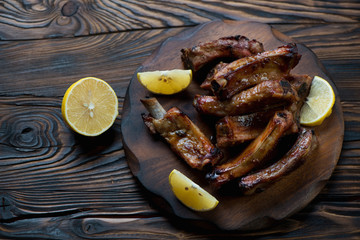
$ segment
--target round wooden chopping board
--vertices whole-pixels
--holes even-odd
[[[193,220],[197,222],[207,222],[222,229],[231,230],[237,229],[248,230],[260,229],[289,216],[307,205],[322,189],[331,175],[337,163],[341,151],[344,132],[344,121],[339,96],[335,86],[332,82],[314,53],[308,48],[265,24],[253,22],[221,21],[215,21],[198,26],[166,40],[143,64],[137,71],[180,69],[184,68],[180,57],[182,48],[186,48],[194,46],[201,42],[213,40],[227,36],[242,35],[252,39],[256,39],[264,44],[265,50],[271,50],[287,43],[296,42],[302,58],[292,73],[299,74],[317,75],[327,80],[335,90],[336,100],[331,116],[325,120],[323,124],[314,129],[320,143],[315,153],[307,158],[305,163],[292,173],[274,184],[263,192],[248,196],[244,196],[237,194],[223,194],[213,189],[205,179],[205,173],[192,169],[188,166],[172,152],[166,142],[149,134],[140,115],[147,112],[140,102],[141,98],[148,96],[156,97],[166,110],[174,106],[178,107],[190,117],[205,133],[209,137],[215,134],[205,118],[201,117],[192,106],[192,101],[195,94],[200,93],[207,93],[200,89],[199,84],[195,78],[187,90],[172,96],[154,96],[139,84],[135,72],[128,89],[123,114],[122,126],[123,141],[130,169],[144,187],[152,194],[150,200],[162,204],[162,208],[166,209],[182,219]],[[216,197],[220,203],[214,210],[207,212],[196,212],[189,209],[180,203],[171,191],[168,181],[168,175],[174,169],[178,169]]]

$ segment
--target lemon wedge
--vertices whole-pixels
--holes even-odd
[[[198,211],[209,211],[213,209],[218,205],[219,201],[205,190],[191,180],[178,170],[174,169],[169,175],[169,182],[172,190],[176,197],[186,206],[193,210]]]
[[[331,115],[333,106],[335,102],[335,94],[330,84],[324,79],[318,76],[315,76],[312,82],[311,89],[306,101],[303,106],[301,110],[300,117],[300,124],[307,126],[316,126],[321,124],[327,117]]]
[[[157,71],[139,72],[137,73],[137,77],[139,81],[145,88],[151,92],[156,94],[169,95],[177,93],[187,88],[192,80],[192,70],[174,69],[172,70]]]
[[[63,98],[61,110],[62,110],[62,115],[66,123],[77,133],[87,136],[97,136],[104,132],[112,126],[118,114],[118,99],[114,91],[109,84],[102,80],[94,77],[87,77],[79,80],[70,86],[65,93]]]

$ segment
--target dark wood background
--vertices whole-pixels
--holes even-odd
[[[341,1],[220,1],[163,1],[75,0],[71,1],[49,0],[2,0],[0,4],[0,239],[282,239],[360,239],[360,42],[360,2],[355,0]],[[173,218],[147,200],[147,194],[131,173],[127,164],[121,138],[121,113],[127,86],[134,72],[149,55],[167,38],[202,23],[217,19],[250,20],[268,23],[278,30],[304,44],[315,52],[334,81],[339,91],[345,119],[345,133],[343,147],[337,167],[323,190],[305,209],[267,229],[254,232],[203,230]],[[86,76],[94,76],[104,79],[113,87],[119,98],[119,116],[111,129],[100,137],[89,139],[73,133],[64,123],[60,109],[63,94],[72,82]]]

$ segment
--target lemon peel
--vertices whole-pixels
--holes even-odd
[[[188,87],[192,80],[192,70],[174,69],[171,70],[155,71],[142,72],[138,72],[137,75],[138,80],[145,88],[151,92],[156,94],[169,95],[177,93],[182,91]]]
[[[321,124],[325,119],[331,115],[333,106],[335,102],[335,94],[330,84],[324,79],[318,76],[315,76],[312,82],[310,91],[308,96],[301,110],[300,115],[300,124],[307,126],[317,126]]]
[[[209,211],[213,209],[218,205],[219,201],[213,196],[178,170],[174,169],[169,175],[169,183],[174,194],[184,205],[195,211]]]

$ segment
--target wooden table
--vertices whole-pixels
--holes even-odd
[[[58,1],[24,0],[20,1],[2,0],[0,7],[0,239],[7,239],[283,239],[360,239],[360,26],[360,2],[355,0],[343,1],[217,1],[128,1],[110,0],[97,1],[72,0]],[[270,228],[254,232],[205,230],[186,224],[163,211],[149,201],[147,194],[133,176],[128,167],[121,137],[121,114],[126,90],[133,73],[150,54],[166,39],[194,26],[217,19],[249,20],[267,23],[276,29],[304,44],[315,52],[334,81],[339,91],[345,119],[345,132],[342,152],[334,173],[321,193],[304,209]],[[112,128],[100,137],[91,139],[74,134],[63,121],[60,108],[63,94],[72,82],[86,76],[95,76],[106,80],[114,89],[119,99],[120,114]]]

